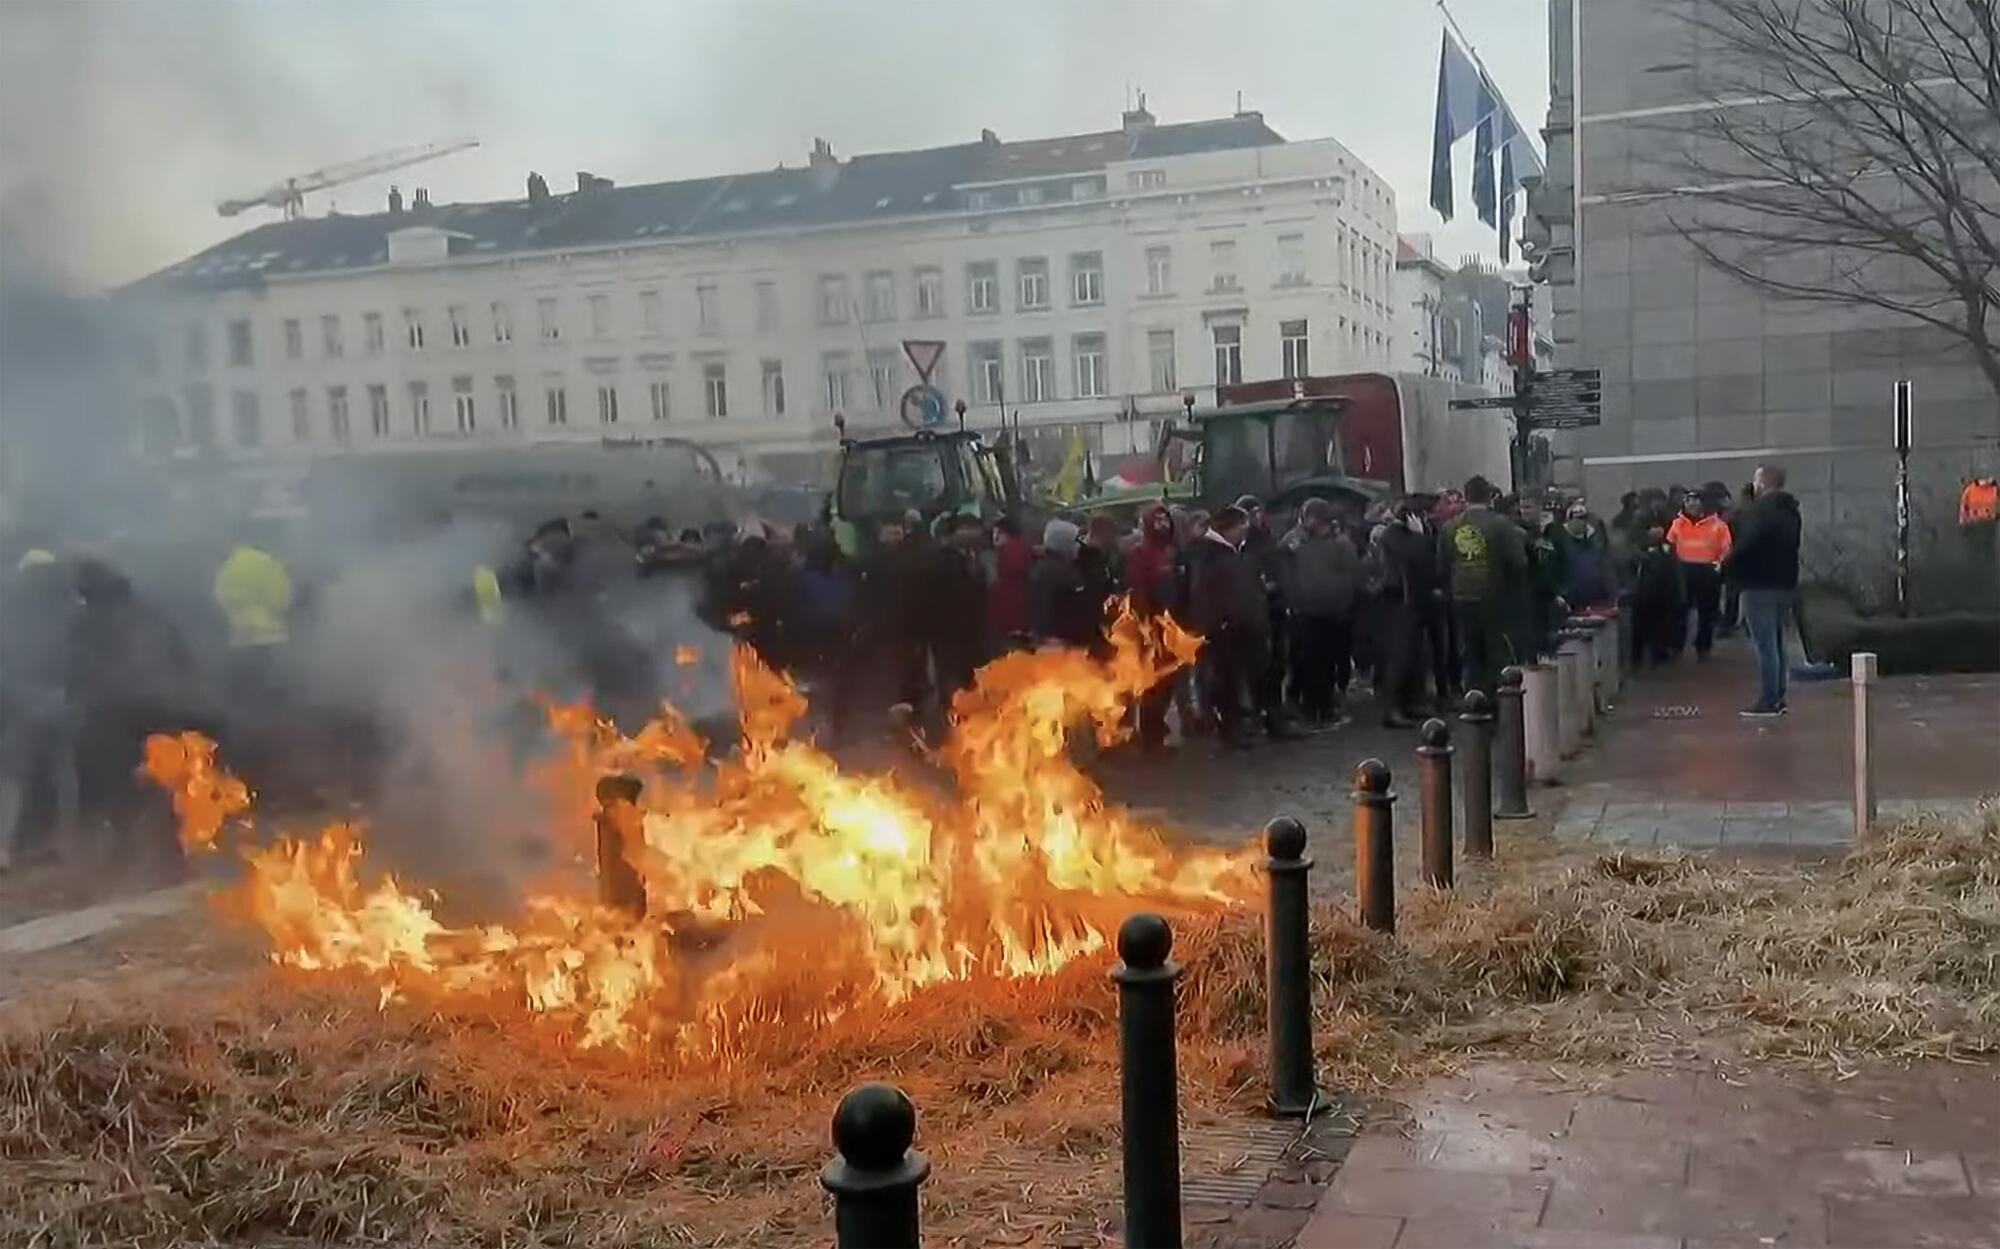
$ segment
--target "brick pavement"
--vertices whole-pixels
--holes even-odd
[[[1489,1065],[1427,1085],[1415,1094],[1402,1125],[1373,1130],[1356,1142],[1296,1245],[1300,1249],[1733,1249],[1824,1246],[1841,1249],[2000,1249],[2000,1067],[1935,1064],[1907,1070],[1865,1072],[1843,1081],[1782,1071],[1637,1070],[1586,1085],[1518,1065]]]

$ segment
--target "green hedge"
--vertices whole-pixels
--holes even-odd
[[[1811,659],[1846,666],[1853,652],[1875,652],[1882,674],[1919,673],[2000,672],[2000,614],[1957,611],[1909,617],[1864,615],[1839,593],[1822,588],[1809,588],[1803,593]]]

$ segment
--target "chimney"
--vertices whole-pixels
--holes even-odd
[[[999,145],[1000,141],[996,133],[991,128],[982,128],[981,133],[981,143],[988,147],[995,147]]]
[[[544,203],[550,198],[550,194],[547,182],[538,172],[531,171],[527,176],[527,194],[528,202],[532,205],[538,205]]]
[[[393,215],[402,213],[404,208],[403,196],[398,186],[392,184],[388,193],[388,212]]]
[[[821,138],[815,138],[809,160],[813,186],[816,192],[825,192],[833,186],[839,175],[839,163],[829,142]]]
[[[419,187],[414,190],[412,201],[412,211],[427,210],[432,207],[430,197],[427,188]]]
[[[1128,134],[1142,133],[1151,129],[1155,122],[1155,117],[1147,110],[1145,93],[1141,90],[1137,96],[1137,108],[1123,111],[1121,129]]]
[[[613,180],[596,175],[586,171],[578,171],[576,175],[576,189],[578,194],[582,194],[612,189],[614,185]]]

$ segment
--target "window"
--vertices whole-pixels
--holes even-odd
[[[510,306],[503,301],[493,301],[490,306],[490,313],[492,324],[493,342],[503,345],[512,342],[513,330]]]
[[[717,332],[720,328],[721,313],[718,287],[713,284],[701,284],[696,287],[698,328],[701,333],[708,334]]]
[[[997,266],[992,262],[979,262],[967,266],[968,294],[968,310],[973,313],[992,313],[998,311],[997,284]]]
[[[829,412],[842,413],[846,410],[849,400],[848,387],[849,355],[835,352],[822,355],[822,370],[826,408]]]
[[[206,450],[214,447],[216,436],[216,419],[214,390],[208,383],[195,383],[184,387],[184,408],[188,417],[188,434],[190,443],[198,449]]]
[[[1101,334],[1076,335],[1072,344],[1075,391],[1076,398],[1101,397],[1107,393],[1105,358],[1105,337]]]
[[[1040,402],[1056,399],[1052,341],[1046,338],[1021,340],[1022,398],[1024,402]]]
[[[711,361],[703,364],[704,408],[707,419],[725,419],[728,415],[726,363],[720,361]]]
[[[567,425],[567,396],[565,387],[559,381],[549,384],[545,391],[545,420],[548,425]]]
[[[1237,325],[1218,325],[1213,327],[1213,335],[1215,358],[1215,385],[1239,384],[1242,379],[1241,327]]]
[[[327,398],[330,435],[335,442],[343,444],[351,442],[351,426],[347,386],[332,386],[327,389]]]
[[[1070,190],[1070,199],[1075,200],[1086,200],[1102,192],[1098,181],[1091,179],[1079,179],[1071,183]]]
[[[761,371],[761,387],[763,402],[763,412],[766,417],[781,417],[785,415],[785,388],[782,361],[771,359],[762,360]]]
[[[876,350],[868,353],[868,363],[871,391],[877,408],[886,411],[898,399],[897,378],[897,352],[893,350]]]
[[[207,365],[208,353],[207,337],[205,327],[198,322],[187,326],[185,337],[185,358],[189,367],[195,369],[205,369]]]
[[[301,323],[298,319],[292,318],[283,320],[282,329],[285,356],[287,360],[297,361],[301,359],[303,354],[303,336]]]
[[[1017,267],[1019,299],[1019,307],[1024,310],[1046,309],[1049,305],[1049,285],[1048,262],[1042,258],[1031,258],[1020,261]]]
[[[149,454],[159,456],[170,454],[181,442],[181,432],[178,412],[171,400],[164,397],[154,397],[145,402],[146,415],[143,427],[144,446]]]
[[[648,335],[657,335],[663,332],[662,303],[660,292],[654,288],[639,291],[638,298],[641,316],[641,332]]]
[[[759,331],[775,331],[779,325],[779,309],[777,285],[771,281],[758,281],[755,286],[755,304],[756,326]]]
[[[970,382],[975,400],[984,403],[1001,403],[1004,395],[1003,345],[996,341],[970,343],[968,350],[970,364]]]
[[[1282,376],[1287,379],[1295,379],[1310,376],[1308,364],[1308,321],[1301,319],[1280,322]]]
[[[1211,290],[1220,292],[1238,290],[1236,243],[1232,240],[1215,240],[1210,243],[1210,255],[1212,275]]]
[[[671,400],[670,383],[662,378],[650,382],[648,388],[651,417],[654,422],[665,423],[671,419]]]
[[[519,428],[518,396],[514,377],[507,375],[500,375],[495,378],[499,419],[501,429],[512,430]]]
[[[1153,189],[1165,184],[1165,170],[1157,169],[1131,171],[1127,176],[1128,187],[1132,189]]]
[[[915,271],[916,291],[916,315],[920,317],[938,317],[943,315],[942,290],[942,272],[935,267],[921,267]]]
[[[421,312],[416,309],[405,308],[402,313],[406,328],[406,339],[408,347],[413,350],[421,350],[425,344],[425,335]]]
[[[972,210],[983,210],[989,207],[992,201],[992,194],[988,191],[981,190],[968,193],[967,198],[967,207]]]
[[[431,427],[429,397],[426,383],[419,381],[409,383],[408,389],[410,398],[412,432],[419,436],[428,435]]]
[[[323,353],[327,359],[338,359],[344,357],[344,341],[342,320],[338,315],[326,315],[321,317],[321,326]]]
[[[1281,234],[1277,238],[1278,268],[1278,285],[1303,285],[1308,283],[1305,244],[1305,237],[1302,233]]]
[[[549,342],[559,341],[561,337],[557,300],[552,297],[537,298],[536,305],[539,334],[542,341]]]
[[[261,417],[256,393],[251,391],[235,391],[232,396],[232,420],[234,443],[244,449],[256,449],[262,446]]]
[[[1147,333],[1149,389],[1155,393],[1172,392],[1178,388],[1175,355],[1175,335],[1173,330],[1154,330]]]
[[[593,338],[603,338],[611,332],[610,325],[611,316],[609,295],[602,293],[595,293],[587,296],[586,301],[589,331]]]
[[[288,397],[291,428],[294,442],[303,444],[311,442],[311,429],[307,391],[303,387],[290,390]]]
[[[1171,248],[1164,246],[1156,246],[1145,249],[1145,260],[1147,276],[1147,293],[1154,296],[1167,295],[1172,292]]]
[[[476,432],[476,414],[472,378],[467,375],[453,378],[453,394],[455,425],[460,434],[469,434]]]
[[[618,424],[619,418],[618,394],[615,384],[604,383],[597,387],[597,405],[600,423],[607,425]]]
[[[865,290],[865,319],[872,322],[890,321],[896,319],[894,275],[887,271],[874,271],[867,274]]]
[[[829,325],[846,323],[849,316],[849,301],[847,279],[839,275],[824,275],[819,280],[819,313],[821,323]]]
[[[371,356],[380,356],[385,348],[385,333],[383,319],[380,313],[370,312],[363,314],[364,328],[364,351]]]
[[[466,309],[461,305],[453,305],[446,308],[452,345],[458,348],[469,347],[471,340],[471,331]]]
[[[1039,186],[1021,187],[1018,198],[1020,203],[1024,205],[1037,204],[1043,202],[1044,196],[1044,189]]]
[[[1097,252],[1075,254],[1071,258],[1072,298],[1074,303],[1080,305],[1094,305],[1103,301],[1102,273],[1102,254]]]
[[[387,437],[390,431],[390,407],[386,385],[372,384],[367,387],[369,408],[371,434],[375,437]]]
[[[230,363],[235,366],[244,367],[252,364],[252,337],[251,324],[246,318],[229,322],[227,328],[228,351]]]

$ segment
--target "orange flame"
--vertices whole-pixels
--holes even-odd
[[[1193,659],[1200,642],[1166,619],[1142,620],[1121,606],[1111,621],[1109,659],[1058,649],[1009,654],[986,666],[952,704],[953,731],[938,753],[957,784],[950,798],[895,774],[851,774],[809,741],[791,736],[807,705],[788,679],[739,646],[732,663],[742,737],[736,756],[710,765],[701,740],[672,708],[630,738],[583,706],[552,706],[549,719],[567,745],[555,775],[577,845],[588,844],[598,778],[624,772],[645,782],[624,850],[647,895],[643,919],[577,897],[535,896],[510,925],[449,926],[391,875],[363,884],[360,831],[348,824],[246,850],[245,908],[269,937],[275,962],[305,970],[355,972],[379,984],[385,1002],[402,994],[478,996],[517,1003],[566,1025],[580,1045],[651,1046],[687,1057],[726,1058],[745,1028],[762,1022],[830,1020],[859,1002],[895,1003],[938,981],[1046,974],[1106,945],[1106,931],[1138,904],[1193,908],[1237,905],[1250,897],[1252,852],[1170,852],[1158,834],[1113,805],[1069,757],[1069,730],[1088,719],[1105,745],[1117,740],[1131,699]],[[213,744],[189,733],[148,741],[146,771],[172,792],[189,846],[211,846],[222,819],[248,806],[243,784],[213,768]]]

